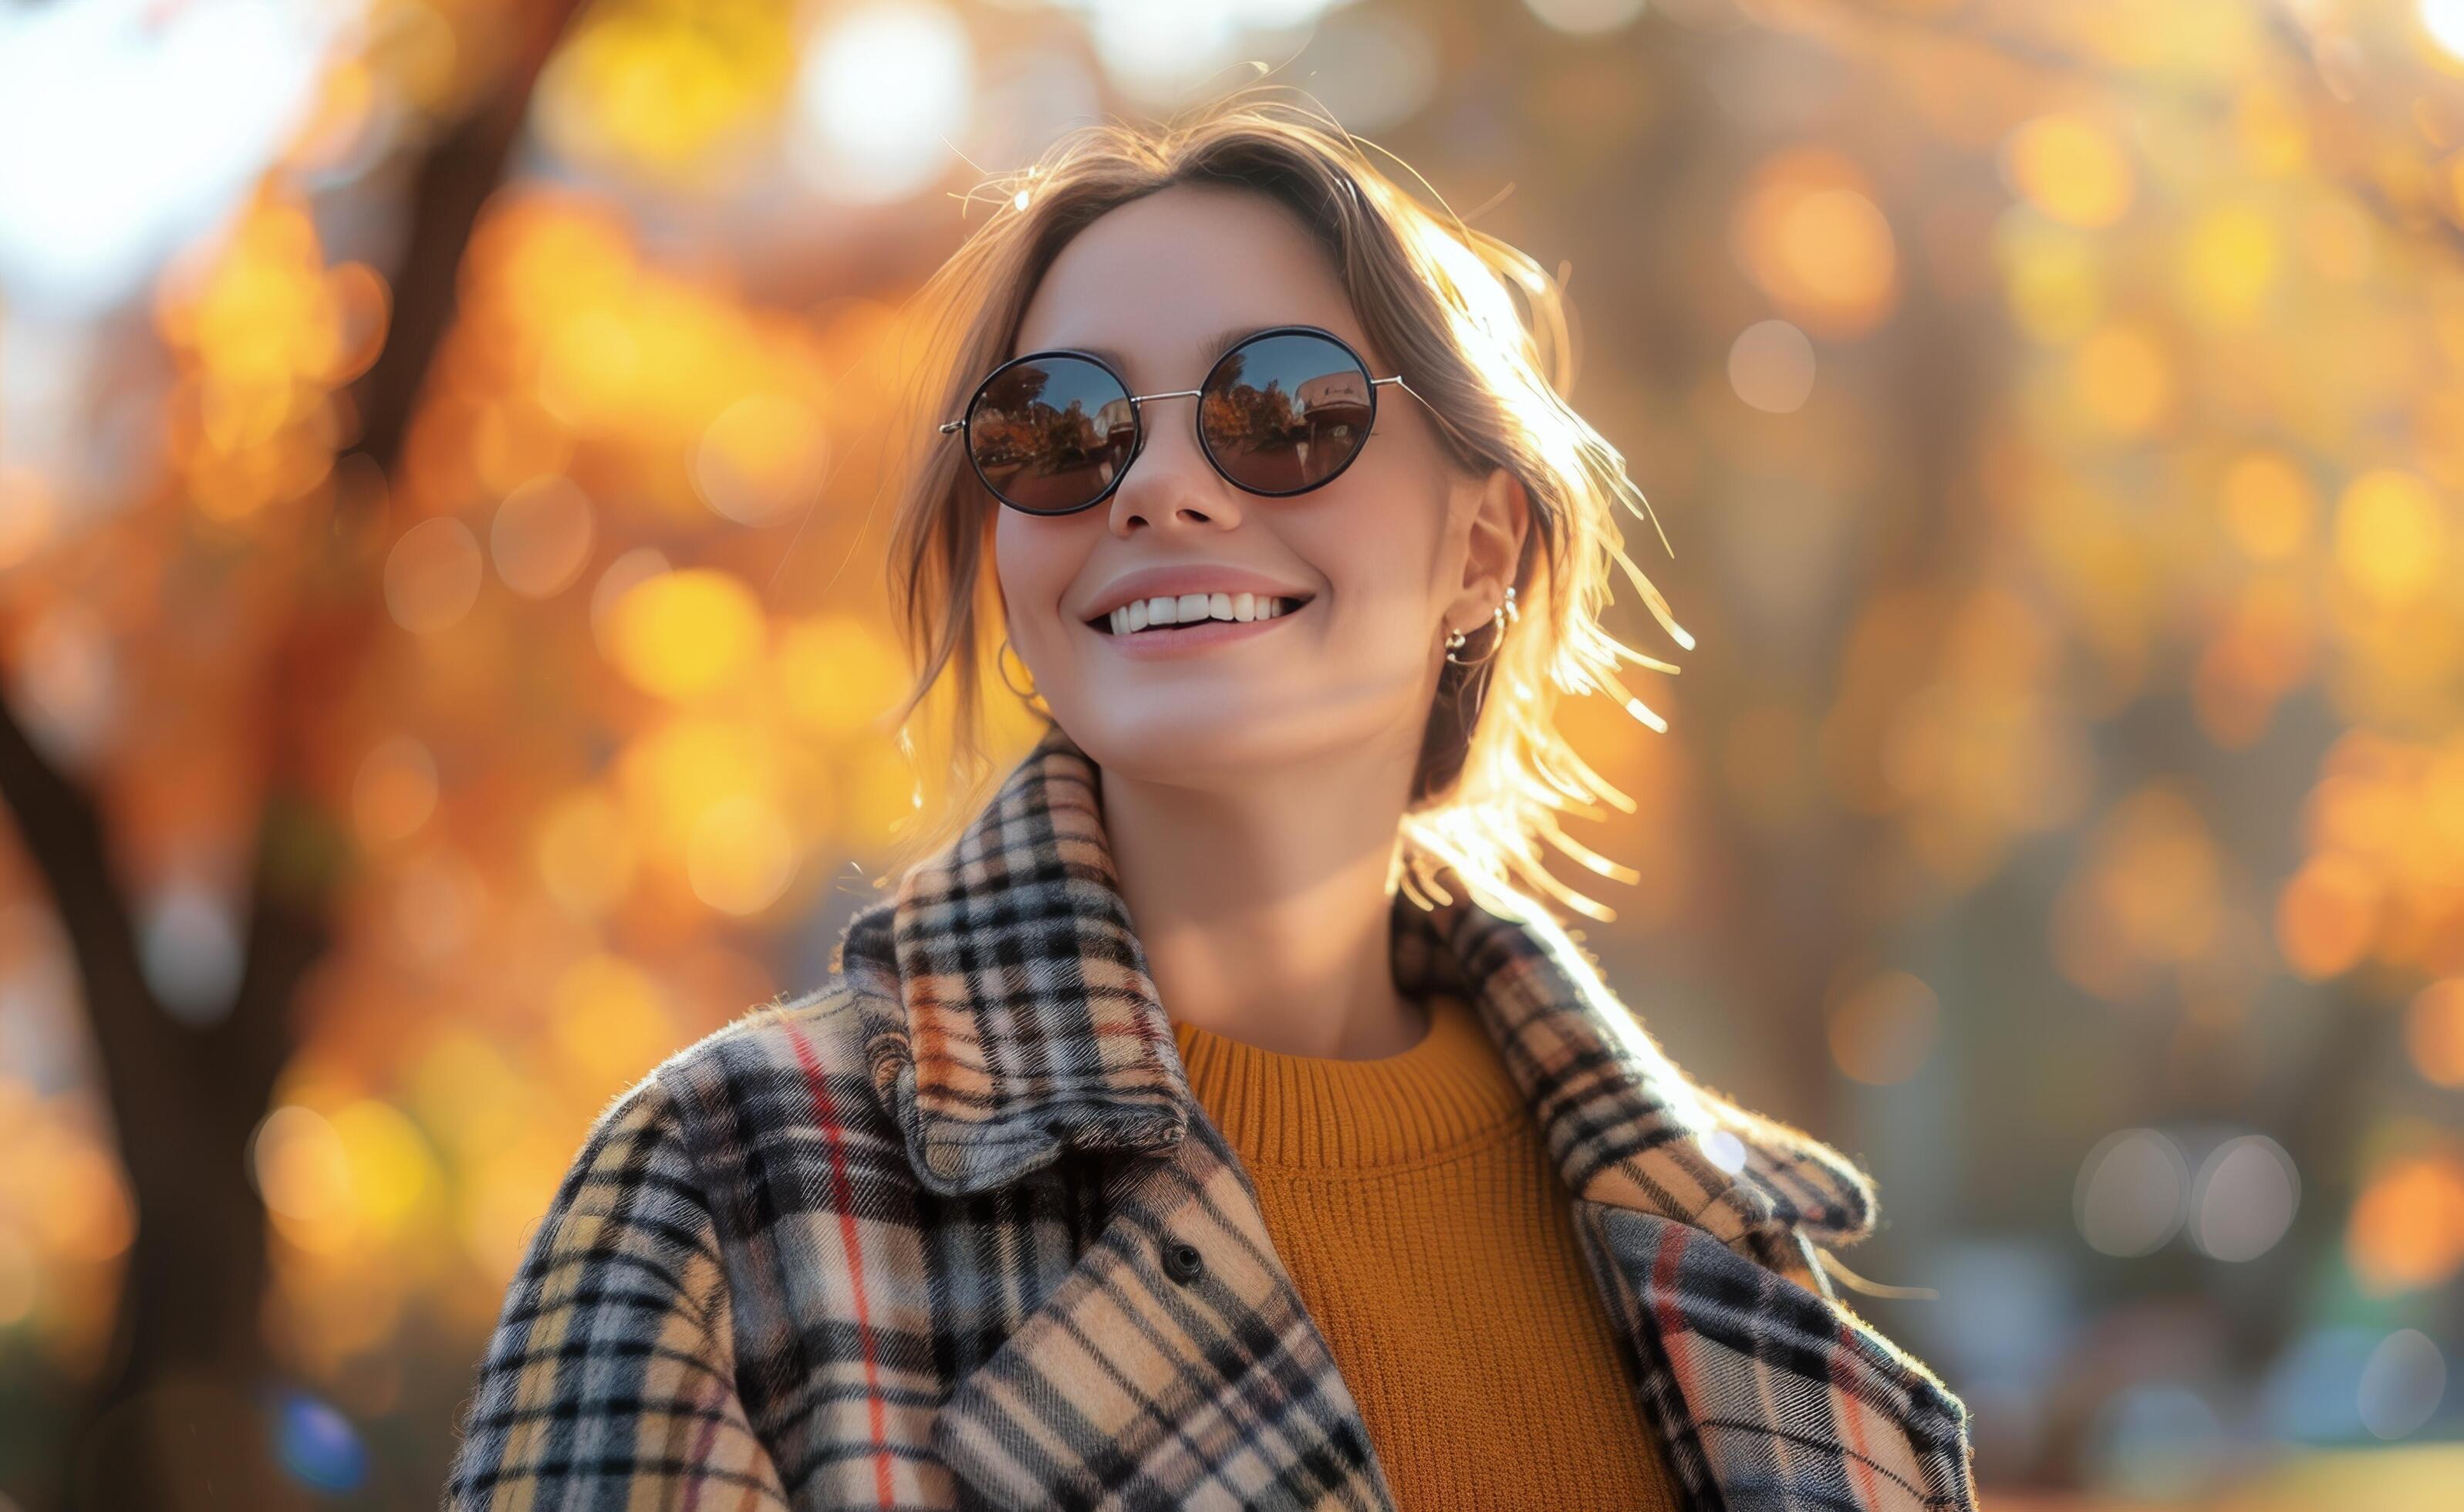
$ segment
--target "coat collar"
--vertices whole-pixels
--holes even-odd
[[[836,964],[858,992],[873,1085],[901,1126],[919,1181],[945,1196],[1000,1187],[1054,1161],[1065,1150],[1163,1151],[1184,1139],[1194,1098],[1120,889],[1101,820],[1099,768],[1055,725],[1029,751],[955,844],[908,870],[893,899],[864,909],[847,930]],[[1474,1003],[1521,1089],[1571,1194],[1686,1223],[1754,1253],[1794,1231],[1818,1242],[1850,1243],[1872,1231],[1875,1202],[1866,1177],[1840,1153],[1798,1129],[1742,1108],[1686,1078],[1604,984],[1592,958],[1540,909],[1518,921],[1487,910],[1460,890],[1433,910],[1398,892],[1392,919],[1397,984],[1412,997],[1442,988]]]

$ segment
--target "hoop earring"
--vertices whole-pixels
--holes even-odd
[[[1467,643],[1468,637],[1464,631],[1451,631],[1447,637],[1444,660],[1457,666],[1477,666],[1491,660],[1501,647],[1508,625],[1519,621],[1519,610],[1516,604],[1516,589],[1509,584],[1502,601],[1489,618],[1494,629],[1488,648],[1484,654],[1470,658],[1459,658],[1453,653]]]
[[[996,654],[996,669],[1005,687],[1023,701],[1031,712],[1047,716],[1051,713],[1048,704],[1040,706],[1036,701],[1039,695],[1034,689],[1019,690],[1011,680],[1005,658],[1011,648],[1005,634]],[[1024,666],[1023,656],[1020,663]]]

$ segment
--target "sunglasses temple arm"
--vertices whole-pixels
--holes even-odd
[[[1372,379],[1373,385],[1391,383],[1398,385],[1421,404],[1427,412],[1466,447],[1478,453],[1479,449],[1470,437],[1464,434],[1441,410],[1410,385],[1401,374],[1386,379]]]

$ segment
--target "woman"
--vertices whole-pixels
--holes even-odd
[[[1161,132],[1089,127],[1026,172],[926,293],[951,314],[933,369],[945,387],[896,532],[897,591],[922,672],[907,712],[948,679],[961,750],[974,744],[984,619],[997,612],[1047,726],[986,805],[850,923],[824,986],[755,1013],[665,1064],[609,1111],[554,1200],[488,1352],[451,1493],[455,1504],[779,1507],[1006,1505],[1969,1507],[1967,1413],[1939,1381],[1839,1304],[1818,1245],[1860,1238],[1875,1221],[1867,1180],[1836,1150],[1696,1085],[1670,1064],[1533,893],[1557,890],[1537,856],[1558,812],[1611,797],[1550,722],[1558,689],[1602,689],[1657,726],[1616,677],[1622,647],[1599,625],[1614,561],[1683,645],[1686,639],[1619,546],[1612,511],[1633,492],[1615,451],[1563,404],[1561,303],[1527,258],[1401,194],[1338,130],[1268,101],[1242,98]]]

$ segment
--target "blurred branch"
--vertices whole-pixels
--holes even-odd
[[[500,183],[528,111],[539,72],[582,7],[582,0],[549,0],[530,11],[531,26],[490,98],[443,133],[425,155],[413,181],[409,233],[395,278],[392,320],[385,352],[356,388],[363,427],[359,447],[389,473],[400,457],[407,427],[431,362],[456,310],[462,255],[486,201]]]

